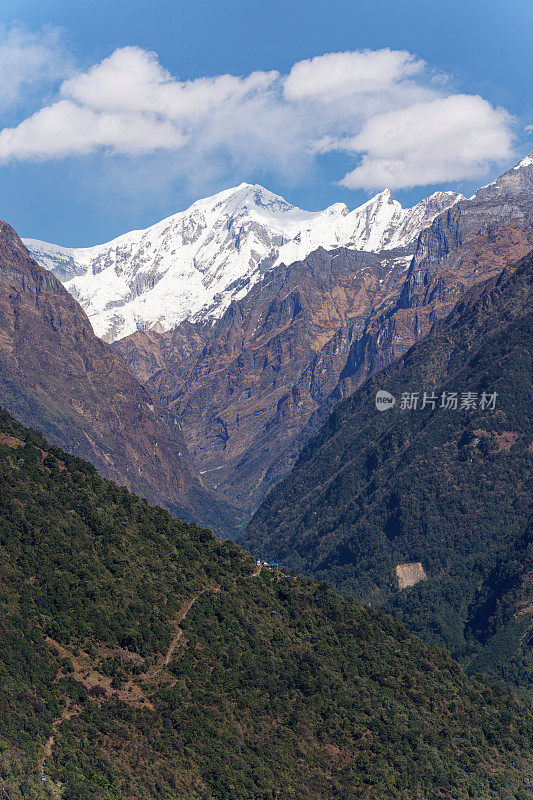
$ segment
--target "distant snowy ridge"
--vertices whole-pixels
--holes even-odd
[[[88,314],[96,334],[110,342],[141,329],[169,330],[185,319],[195,321],[221,317],[232,301],[244,297],[267,270],[279,264],[301,260],[318,248],[332,249],[343,247],[375,252],[407,246],[441,212],[463,198],[455,192],[437,192],[411,208],[405,209],[385,190],[351,212],[340,202],[322,211],[310,212],[299,209],[261,186],[243,183],[237,187],[196,202],[189,208],[146,229],[127,233],[105,244],[80,249],[66,248],[32,239],[23,240],[33,256],[43,267],[51,270],[80,303]]]

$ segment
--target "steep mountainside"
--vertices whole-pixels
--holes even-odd
[[[321,212],[307,212],[291,205],[282,198],[257,185],[242,184],[237,187],[196,202],[188,209],[164,220],[146,230],[130,232],[106,244],[84,249],[68,249],[33,240],[24,240],[37,261],[54,272],[85,309],[97,334],[109,342],[139,330],[169,330],[184,320],[198,321],[219,318],[234,300],[242,298],[275,265],[300,260],[319,247],[330,249],[342,246],[365,250],[393,249],[408,244],[437,214],[462,197],[452,192],[438,192],[410,209],[403,209],[387,190],[351,212],[340,202]]]
[[[84,312],[56,278],[33,261],[15,232],[5,223],[0,223],[0,403],[23,422],[40,429],[55,443],[95,464],[104,475],[146,497],[188,517],[193,516],[223,531],[234,511],[204,488],[192,464],[179,427],[129,372],[121,357],[113,348],[96,337]]]
[[[254,510],[269,488],[289,471],[302,448],[341,399],[353,393],[369,375],[395,360],[427,333],[436,319],[446,317],[464,291],[500,272],[504,265],[521,257],[533,246],[533,159],[527,159],[469,200],[458,201],[439,215],[411,244],[378,253],[362,252],[344,248],[333,250],[318,249],[301,261],[272,268],[244,297],[234,302],[216,323],[187,321],[169,332],[139,332],[115,343],[134,374],[150,388],[182,424],[186,442],[195,463],[201,465],[204,481],[249,512]]]
[[[427,640],[445,645],[473,669],[481,669],[519,683],[533,685],[532,661],[527,649],[533,622],[530,509],[533,448],[532,341],[532,285],[533,257],[532,253],[491,281],[468,292],[445,321],[438,322],[425,340],[412,348],[403,358],[369,380],[355,395],[338,406],[318,436],[308,443],[291,474],[270,493],[247,528],[241,541],[255,553],[324,579],[360,600],[388,608]],[[390,392],[397,404],[380,414],[374,402],[378,390]],[[455,391],[458,407],[445,398]],[[411,393],[417,393],[417,408],[412,408]],[[496,392],[494,409],[486,402]]]
[[[194,462],[201,466],[203,477],[208,484],[247,509],[254,508],[269,487],[288,471],[299,451],[294,444],[312,414],[325,402],[335,388],[345,364],[351,340],[363,330],[375,304],[395,293],[406,264],[404,257],[388,261],[373,254],[344,250],[329,253],[321,249],[302,262],[276,268],[242,300],[233,304],[216,326],[185,323],[169,333],[139,333],[115,343],[132,372],[160,399],[161,404],[179,419]]]
[[[328,588],[262,568],[234,544],[217,542],[208,531],[187,525],[99,477],[92,466],[62,452],[0,411],[0,687],[1,793],[12,800],[44,800],[59,793],[64,800],[333,800],[467,800],[527,800],[531,795],[531,709],[501,688],[491,688],[478,679],[468,679],[444,651],[426,647],[391,618],[343,599]]]

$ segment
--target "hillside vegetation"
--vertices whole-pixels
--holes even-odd
[[[428,648],[389,617],[343,598],[325,586],[261,568],[232,542],[219,543],[209,531],[186,524],[100,477],[92,466],[59,450],[0,412],[0,600],[3,605],[0,626],[0,790],[12,800],[49,797],[54,790],[66,800],[201,800],[246,800],[356,798],[417,800],[530,797],[532,715],[526,706],[506,691],[467,677],[443,650]]]

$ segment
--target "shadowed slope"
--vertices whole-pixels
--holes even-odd
[[[12,228],[0,222],[0,402],[22,421],[42,430],[50,439],[70,452],[88,459],[106,476],[128,487],[152,501],[189,516],[193,515],[220,530],[232,525],[232,508],[203,487],[190,459],[179,427],[130,373],[119,353],[95,336],[84,311],[53,275],[35,263]]]

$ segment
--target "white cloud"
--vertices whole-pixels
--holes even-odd
[[[115,51],[112,55],[90,69],[63,83],[60,91],[63,96],[97,111],[120,113],[141,113],[156,114],[173,120],[189,122],[200,119],[225,103],[243,101],[246,97],[268,88],[278,76],[278,72],[255,72],[245,78],[228,75],[197,79],[189,82],[181,82],[161,67],[155,54],[133,47],[126,47]]]
[[[72,69],[72,60],[63,43],[61,31],[51,26],[45,26],[41,31],[33,33],[18,25],[9,26],[0,23],[0,109],[4,109],[12,106],[49,84],[66,77]]]
[[[27,159],[36,158],[52,158],[75,154],[87,154],[99,148],[106,147],[121,153],[139,154],[162,148],[169,149],[183,146],[186,140],[168,121],[155,119],[142,114],[98,113],[85,106],[79,106],[67,100],[63,100],[46,107],[24,121],[16,129],[4,129],[0,134],[0,159],[4,157]]]
[[[445,81],[435,81],[425,63],[406,51],[382,50],[329,54],[296,63],[285,77],[276,71],[255,72],[247,76],[222,75],[183,82],[162,67],[155,54],[135,47],[123,47],[86,71],[72,75],[61,84],[56,100],[14,126],[0,131],[0,160],[57,158],[103,151],[114,155],[129,156],[168,153],[171,180],[224,170],[239,180],[243,174],[261,170],[296,176],[311,168],[324,151],[343,150],[361,162],[340,181],[349,188],[396,188],[459,180],[480,175],[494,163],[511,155],[510,115],[477,96],[446,94]]]
[[[506,111],[494,108],[480,96],[452,95],[447,97],[413,105],[407,108],[378,115],[367,121],[357,136],[343,144],[348,151],[364,154],[362,163],[343,178],[342,184],[348,188],[371,189],[385,185],[392,189],[479,177],[486,172],[492,161],[511,158],[510,116]]]
[[[264,90],[269,88],[279,75],[275,72],[256,72],[244,78],[226,75],[181,82],[162,69],[155,55],[139,48],[127,47],[118,50],[97,65],[63,82],[59,92],[61,99],[24,120],[16,128],[0,130],[0,159],[15,158],[22,159],[49,158],[88,153],[104,148],[116,153],[145,153],[161,149],[176,150],[188,143],[197,144],[198,135],[214,145],[227,138],[230,130],[236,135],[235,122],[254,107],[260,120],[262,109],[257,108]],[[245,141],[253,128],[250,119],[242,135]],[[263,137],[261,125],[257,125],[258,139]]]
[[[425,63],[408,52],[383,49],[378,51],[369,51],[347,52],[327,54],[299,62],[294,65],[286,79],[284,88],[285,96],[291,100],[299,100],[314,99],[323,102],[334,102],[355,96],[383,92],[421,72]]]

